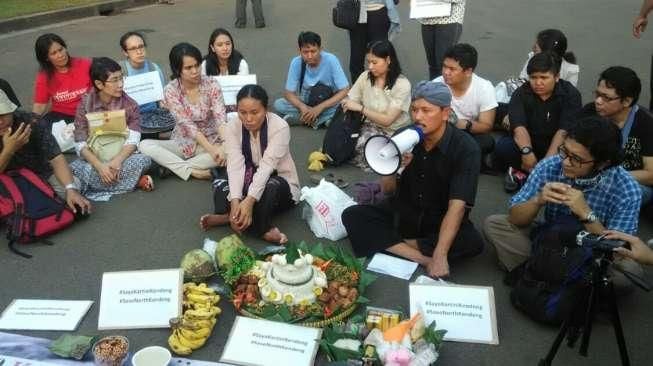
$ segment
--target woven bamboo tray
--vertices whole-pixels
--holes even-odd
[[[337,315],[328,318],[323,320],[311,322],[307,322],[293,323],[294,324],[307,327],[318,328],[322,328],[333,323],[339,322],[350,316],[357,308],[357,304],[355,303]],[[251,318],[260,319],[265,319],[248,311],[244,309],[240,309],[239,312],[240,314]]]

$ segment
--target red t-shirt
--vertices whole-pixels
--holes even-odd
[[[80,100],[82,95],[91,87],[89,72],[91,63],[91,59],[81,58],[71,58],[71,63],[67,72],[59,72],[55,71],[51,78],[48,79],[47,73],[41,70],[36,74],[33,103],[45,104],[51,101],[51,111],[74,116],[76,111],[77,105]]]

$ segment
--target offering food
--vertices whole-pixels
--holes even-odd
[[[366,302],[365,298],[359,295],[376,277],[362,270],[362,262],[340,248],[331,247],[325,248],[320,244],[311,248],[306,243],[292,244],[287,245],[283,252],[258,258],[244,271],[242,266],[240,273],[230,271],[229,276],[238,276],[232,283],[232,301],[237,310],[244,315],[286,322],[300,323],[307,326],[323,326],[326,322],[341,320],[353,312],[357,303]]]
[[[126,337],[120,336],[108,336],[97,341],[93,347],[93,352],[95,364],[99,366],[121,366],[125,361],[128,354],[129,347],[129,343]]]
[[[179,318],[174,318],[169,321],[173,330],[168,340],[168,344],[173,352],[179,355],[189,355],[195,350],[203,346],[210,336],[217,321],[217,316],[221,313],[221,309],[217,307],[220,297],[214,290],[210,288],[204,283],[197,284],[193,283],[185,283],[183,294],[183,316]]]
[[[201,249],[195,249],[186,253],[181,260],[180,266],[184,273],[184,279],[188,281],[203,281],[216,273],[214,262],[210,254]]]

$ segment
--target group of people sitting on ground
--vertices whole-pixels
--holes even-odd
[[[65,41],[53,33],[39,36],[34,49],[41,68],[35,80],[33,114],[21,112],[11,86],[1,83],[0,104],[2,143],[0,166],[3,171],[18,166],[27,166],[49,181],[72,209],[90,213],[90,200],[101,200],[136,189],[153,190],[152,170],[161,178],[172,173],[184,180],[191,178],[213,180],[215,212],[200,217],[201,229],[227,224],[238,233],[249,231],[269,242],[285,243],[289,238],[271,222],[275,213],[294,207],[299,198],[299,178],[290,150],[290,125],[302,124],[316,128],[328,126],[337,109],[358,112],[364,117],[353,162],[366,169],[362,149],[367,137],[378,134],[391,136],[411,124],[423,131],[423,141],[403,157],[401,174],[381,178],[381,185],[387,199],[376,205],[355,205],[341,215],[356,254],[364,256],[384,250],[424,265],[430,275],[440,277],[450,274],[449,260],[477,255],[483,249],[483,239],[468,217],[476,199],[479,172],[485,169],[524,173],[511,201],[509,214],[488,216],[482,228],[488,242],[496,247],[501,264],[509,271],[526,259],[530,250],[529,232],[542,208],[547,222],[568,218],[579,221],[587,231],[597,233],[607,229],[628,234],[637,233],[640,207],[653,197],[653,147],[650,112],[637,104],[642,85],[634,71],[622,66],[609,67],[599,76],[593,102],[583,107],[576,85],[580,70],[567,50],[567,40],[560,30],[540,31],[524,69],[528,80],[521,80],[507,103],[498,103],[494,86],[476,73],[478,51],[470,44],[455,44],[443,54],[441,77],[414,85],[404,76],[396,50],[387,38],[369,42],[365,54],[367,70],[360,72],[351,86],[336,55],[323,50],[320,35],[306,30],[298,35],[298,55],[291,60],[283,96],[273,103],[276,114],[268,109],[268,93],[258,85],[246,85],[237,93],[237,105],[226,106],[219,82],[214,76],[250,73],[250,68],[243,55],[234,48],[234,39],[225,29],[216,29],[210,36],[207,55],[185,41],[174,46],[169,53],[171,79],[168,83],[160,66],[147,59],[145,38],[137,32],[127,32],[118,42],[126,58],[120,63],[105,57],[90,59],[69,56]],[[155,71],[164,87],[162,101],[138,105],[123,89],[125,77]],[[74,124],[76,160],[68,165],[50,131],[52,123],[61,120]],[[108,121],[122,123],[124,133],[107,148],[94,142],[102,135],[96,127]],[[238,112],[227,122],[229,112]],[[635,265],[624,259],[623,266]]]

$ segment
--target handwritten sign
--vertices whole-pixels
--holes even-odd
[[[439,1],[435,0],[411,0],[410,7],[410,13],[409,17],[412,19],[420,18],[443,17],[447,17],[451,15],[451,8],[452,6],[450,2]]]
[[[54,363],[50,363],[39,361],[21,358],[8,356],[0,355],[0,366],[52,366],[57,365]]]
[[[257,79],[255,74],[251,74],[247,75],[236,75],[218,76],[214,76],[219,83],[222,90],[225,105],[236,105],[237,94],[243,86],[250,84],[257,84]]]
[[[163,86],[158,71],[149,72],[125,77],[123,89],[126,93],[140,105],[163,100]]]
[[[436,320],[437,329],[447,329],[444,340],[474,343],[499,344],[498,336],[493,287],[450,285],[431,285],[409,284],[409,291],[411,316],[421,311],[427,325]]]
[[[0,329],[23,330],[51,330],[74,331],[83,317],[87,312],[93,303],[93,301],[42,300],[20,299],[16,299],[7,307],[0,317]]]
[[[181,315],[181,303],[183,287],[183,271],[179,269],[163,269],[161,270],[129,271],[125,272],[108,272],[103,274],[98,325],[98,330],[109,329],[161,328],[169,328],[169,319]]]
[[[239,365],[268,366],[288,365],[305,366],[313,365],[318,348],[318,343],[322,333],[321,329],[304,327],[282,323],[241,317],[236,318],[220,361],[227,363]]]

